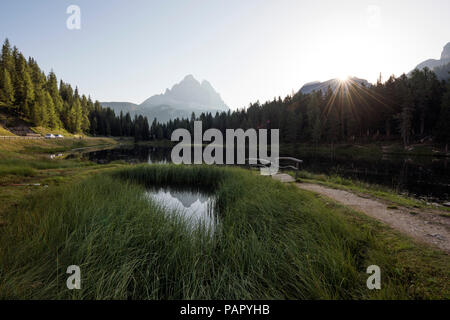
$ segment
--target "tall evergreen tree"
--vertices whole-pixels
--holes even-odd
[[[1,69],[5,69],[11,74],[14,70],[14,62],[13,60],[11,47],[10,43],[8,39],[5,39],[2,49],[0,60],[0,67]]]
[[[82,119],[83,121],[82,114],[82,109],[81,104],[79,98],[75,98],[69,112],[69,128],[72,133],[78,133],[82,132]]]
[[[54,106],[53,100],[49,92],[45,91],[44,92],[44,101],[46,106],[47,112],[48,121],[47,123],[50,128],[54,129],[59,127],[60,123],[60,122],[59,118],[55,109],[55,104]]]
[[[439,115],[439,119],[436,126],[435,133],[438,141],[445,144],[445,149],[447,153],[450,142],[450,128],[449,130],[450,122],[450,82],[448,82],[446,87],[446,91],[442,99],[441,109]]]
[[[402,107],[402,111],[400,117],[401,136],[403,140],[403,143],[405,147],[409,145],[412,132],[413,109],[413,98],[411,92],[409,92],[404,101]]]
[[[41,90],[36,93],[34,102],[33,103],[31,110],[31,118],[33,122],[36,126],[42,126],[44,127],[48,125],[48,115],[46,105],[46,92],[42,90]]]
[[[0,102],[1,102],[5,103],[8,107],[14,104],[14,90],[13,86],[9,72],[6,68],[3,68],[1,73],[0,84]]]
[[[61,118],[63,111],[63,100],[61,97],[58,86],[56,74],[52,71],[48,74],[47,80],[46,87],[52,99],[54,106],[55,111],[59,118],[60,116]]]

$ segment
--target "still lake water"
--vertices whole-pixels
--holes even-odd
[[[154,188],[148,189],[147,194],[149,198],[165,209],[169,213],[182,216],[193,229],[202,224],[208,231],[214,233],[217,223],[217,216],[215,212],[215,196],[198,190],[186,189],[176,189],[167,187],[165,188]]]
[[[305,153],[297,149],[286,151],[280,149],[280,156],[289,156],[304,160],[301,168],[315,173],[336,174],[349,178],[354,178],[363,181],[388,187],[404,193],[419,197],[426,198],[430,201],[445,202],[449,201],[450,189],[450,158],[423,156],[385,155],[378,158],[370,159],[360,157],[356,154],[351,156],[336,156]],[[156,147],[137,145],[127,147],[83,153],[82,156],[99,163],[106,163],[119,160],[135,163],[171,163],[171,147]]]

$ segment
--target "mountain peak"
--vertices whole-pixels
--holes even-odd
[[[149,98],[139,105],[135,105],[123,103],[103,103],[104,105],[112,108],[118,111],[125,111],[130,112],[131,116],[138,115],[146,115],[150,122],[155,118],[162,122],[166,122],[172,119],[179,118],[189,118],[193,112],[198,116],[203,112],[213,113],[228,111],[228,107],[222,99],[220,95],[207,80],[203,80],[201,83],[192,76],[194,75],[190,74],[184,77],[180,82],[173,85],[171,89],[166,89],[164,93],[154,95]]]
[[[450,42],[445,45],[441,54],[441,56],[440,60],[433,59],[429,59],[418,64],[415,69],[423,70],[426,67],[431,70],[436,72],[436,70],[444,68],[449,62],[450,64]],[[446,72],[442,72],[443,77],[440,77],[440,79],[446,79],[448,78],[446,74]]]
[[[443,51],[441,55],[441,60],[443,60],[450,59],[450,42],[448,43],[447,43],[444,47]]]
[[[216,92],[212,85],[207,80],[203,80],[201,83],[201,87],[210,92],[214,93]]]
[[[210,83],[206,80],[203,80],[201,83],[202,86],[207,87],[212,87]]]
[[[192,74],[188,74],[190,75],[186,75],[183,79],[182,82],[198,82],[194,77]]]
[[[159,120],[164,121],[177,117],[189,117],[193,111],[197,114],[204,112],[209,112],[213,113],[230,110],[229,109],[219,94],[207,80],[203,80],[201,83],[192,76],[194,75],[190,74],[184,77],[182,81],[172,86],[172,88],[167,90],[162,94],[154,95],[143,102],[139,107],[143,111],[156,114]],[[161,115],[161,108],[165,108],[166,112],[170,109],[171,115]]]

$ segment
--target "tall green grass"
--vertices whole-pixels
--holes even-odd
[[[36,174],[36,170],[35,170],[29,166],[14,165],[8,165],[0,164],[0,177],[7,175],[15,175],[24,177],[28,177],[33,176]]]
[[[381,296],[391,298],[408,298],[408,283],[402,283],[403,278],[389,271],[384,275],[387,279],[381,293],[370,292],[366,287],[366,267],[371,264],[381,264],[382,270],[389,270],[390,258],[380,249],[370,230],[347,223],[338,212],[339,208],[332,210],[311,194],[240,169],[199,166],[152,165],[122,169],[111,174],[98,175],[76,185],[60,187],[29,199],[7,216],[8,225],[0,230],[0,298],[39,299],[294,299],[357,299]],[[214,191],[218,199],[219,226],[211,237],[206,228],[199,228],[194,231],[179,216],[169,215],[158,205],[149,201],[145,194],[145,188],[150,185],[196,186]],[[70,291],[66,287],[66,268],[70,265],[77,265],[81,267],[82,289]],[[376,252],[377,261],[371,261],[371,251]]]
[[[83,162],[75,160],[57,160],[43,159],[37,160],[15,159],[0,159],[0,177],[5,175],[12,174],[20,176],[32,176],[36,174],[36,170],[57,169],[62,169],[79,167],[93,165],[95,164],[88,162]]]

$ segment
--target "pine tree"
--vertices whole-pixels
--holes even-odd
[[[31,118],[33,122],[36,126],[43,126],[43,127],[47,126],[48,122],[48,116],[45,103],[46,103],[45,98],[45,92],[40,90],[36,94],[31,110]]]
[[[9,72],[10,76],[12,76],[11,74],[14,70],[14,66],[11,47],[8,39],[6,39],[2,47],[2,50],[0,60],[0,67],[1,69],[5,69]]]
[[[35,91],[34,87],[28,68],[25,63],[25,66],[23,70],[23,81],[24,85],[23,98],[23,104],[20,109],[23,114],[28,118],[31,114],[30,109],[35,98]]]
[[[412,92],[409,92],[402,106],[402,111],[400,117],[400,128],[401,136],[403,140],[403,143],[405,147],[409,145],[411,134],[412,128],[413,110],[414,112],[413,103],[413,99],[411,93]]]
[[[312,93],[310,101],[307,106],[307,129],[309,136],[313,139],[315,143],[318,143],[318,139],[320,139],[319,127],[321,114],[320,110],[320,106],[322,102],[322,95],[321,91]]]
[[[76,133],[76,121],[77,123],[76,116],[76,111],[74,106],[71,106],[68,111],[68,113],[66,117],[67,118],[67,122],[66,129],[73,133]]]
[[[322,132],[324,132],[325,137],[328,142],[333,143],[337,142],[339,133],[339,126],[340,128],[339,119],[339,114],[337,111],[336,96],[329,86],[325,95],[324,104],[325,106],[323,110],[323,114],[321,116],[321,121],[323,121],[323,128]]]
[[[46,108],[48,119],[47,125],[51,128],[54,129],[59,127],[60,121],[56,112],[52,97],[51,96],[49,92],[45,91],[44,96],[44,101]]]
[[[89,113],[90,113],[88,100],[84,94],[81,99],[82,118],[81,119],[81,131],[84,132],[88,132],[90,126]]]
[[[4,68],[1,74],[0,85],[0,101],[4,103],[8,106],[10,106],[14,104],[14,90],[9,72],[6,68]]]
[[[436,126],[435,133],[438,141],[444,143],[445,145],[446,152],[448,152],[448,146],[450,142],[450,132],[449,128],[450,122],[450,82],[448,82],[445,94],[443,95],[440,113],[439,114],[439,119]]]
[[[150,140],[150,132],[149,125],[147,117],[144,117],[143,124],[142,133],[142,137],[144,141],[146,141]]]
[[[82,132],[82,116],[83,118],[81,104],[79,98],[75,98],[70,110],[69,119],[70,126],[69,127],[71,132],[74,133],[78,133]]]
[[[24,105],[26,92],[24,76],[26,67],[26,63],[22,54],[18,50],[16,46],[13,49],[12,58],[13,56],[14,71],[12,74],[12,81],[14,89],[15,99],[15,104],[19,106],[19,109]]]
[[[46,87],[52,99],[54,106],[55,111],[58,117],[61,117],[63,112],[63,100],[61,97],[58,87],[57,78],[53,71],[51,71],[48,76],[47,79]]]
[[[313,126],[312,135],[312,140],[316,145],[320,142],[322,134],[322,124],[320,118],[316,118],[315,122]]]
[[[14,104],[14,93],[12,75],[11,73],[14,72],[14,66],[13,64],[11,47],[8,39],[5,39],[2,49],[0,60],[0,102],[4,103],[10,107]]]

